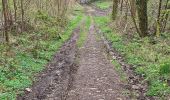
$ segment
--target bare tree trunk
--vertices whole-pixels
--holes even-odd
[[[128,0],[127,3],[129,5],[126,5],[130,8],[131,16],[132,20],[135,26],[135,28],[137,32],[137,33],[141,34],[141,33],[138,27],[135,17],[136,17],[136,2],[135,0],[131,0],[129,4]],[[134,7],[135,7],[134,9],[133,7]],[[132,2],[133,2],[133,3],[132,4]],[[134,5],[134,4],[135,4],[135,5]]]
[[[8,4],[7,0],[2,0],[3,13],[4,17],[4,24],[5,38],[7,43],[9,44],[9,39],[8,26]]]
[[[147,1],[149,0],[138,0],[137,5],[138,3],[138,8],[137,6],[138,12],[139,24],[139,28],[141,33],[138,34],[142,37],[144,37],[148,35],[148,22],[147,7]]]
[[[121,5],[120,10],[122,15],[123,7],[124,0],[121,0]]]
[[[113,0],[113,6],[112,15],[112,19],[115,20],[117,15],[118,4],[118,0]]]
[[[24,9],[23,4],[23,0],[21,0],[21,34],[23,32],[24,28]]]
[[[162,22],[161,20],[162,23],[163,21],[162,32],[164,32],[167,25],[168,20],[167,22],[169,15],[169,13],[162,14],[165,16],[165,18]],[[169,9],[168,8],[168,6],[169,0],[167,0],[165,6],[165,10]]]
[[[17,9],[16,0],[13,0],[14,10],[14,19],[16,23],[17,20]]]
[[[130,0],[130,2],[131,12],[132,16],[136,17],[136,1],[134,0]]]
[[[159,36],[160,35],[161,25],[161,21],[160,23],[161,17],[160,19],[161,12],[162,0],[159,0],[159,4],[158,13],[157,20],[157,24],[156,28],[157,26],[156,30],[157,28],[156,32],[156,36]]]

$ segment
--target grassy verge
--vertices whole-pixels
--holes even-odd
[[[74,15],[75,15],[74,19],[68,23],[66,28],[65,29],[62,33],[58,34],[59,27],[56,27],[54,22],[53,25],[51,23],[45,26],[44,25],[46,24],[42,24],[39,29],[42,29],[37,31],[33,33],[25,33],[21,34],[18,36],[13,36],[13,38],[15,42],[9,47],[6,46],[2,44],[0,44],[0,91],[0,100],[16,100],[16,98],[17,94],[21,94],[25,88],[30,87],[35,79],[34,75],[44,69],[46,64],[50,61],[52,57],[56,52],[62,45],[63,43],[69,39],[72,33],[73,29],[75,29],[76,28],[83,17],[82,13],[76,11]],[[48,19],[53,22],[56,20]],[[49,36],[48,35],[48,34],[53,34]],[[49,21],[47,20],[48,21],[44,23],[46,23]],[[42,16],[37,16],[40,17]]]
[[[86,16],[85,22],[85,26],[83,25],[81,26],[81,30],[79,38],[77,43],[78,45],[78,47],[84,46],[83,45],[87,37],[89,30],[88,32],[91,22],[90,16]]]
[[[142,39],[135,35],[135,37],[129,38],[125,35],[118,34],[107,25],[110,21],[111,20],[107,17],[96,17],[95,20],[98,25],[103,33],[104,33],[105,37],[112,43],[112,47],[116,49],[118,51],[124,56],[127,63],[133,65],[134,65],[136,73],[141,75],[146,79],[143,81],[148,81],[149,83],[149,88],[147,92],[147,95],[150,96],[167,97],[165,96],[170,93],[170,85],[169,83],[170,77],[170,35],[167,33],[162,33],[162,34],[159,38],[147,37]]]
[[[127,79],[125,74],[122,69],[120,64],[115,60],[112,60],[112,64],[113,64],[116,70],[120,75],[121,81],[127,82]]]
[[[98,1],[97,1],[93,4],[95,5],[99,8],[105,10],[109,8],[111,6],[112,2],[110,1],[106,1],[100,0]]]

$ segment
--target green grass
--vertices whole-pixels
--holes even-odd
[[[78,45],[78,47],[82,47],[87,37],[89,30],[88,32],[91,22],[90,16],[86,16],[85,22],[84,25],[81,25],[81,30],[79,38],[77,43]]]
[[[134,34],[134,37],[133,37],[129,39],[126,35],[122,35],[117,33],[106,24],[112,21],[108,18],[110,17],[95,17],[95,21],[102,31],[107,39],[109,41],[112,43],[112,47],[114,48],[121,53],[124,57],[127,63],[135,66],[135,69],[136,73],[144,76],[145,80],[149,82],[149,88],[147,92],[147,95],[151,96],[166,97],[166,95],[170,93],[170,86],[168,86],[167,80],[170,80],[170,44],[169,46],[170,40],[170,35],[167,33],[162,33],[160,37],[159,38],[155,38],[151,37],[141,38],[137,35]]]
[[[98,0],[100,1],[96,1],[94,4],[99,8],[104,10],[109,8],[112,4],[112,2],[110,1],[104,1],[100,0],[102,1]]]
[[[112,64],[113,64],[116,70],[119,74],[122,81],[127,82],[127,79],[125,74],[122,69],[120,64],[115,60],[112,60]]]
[[[33,81],[35,81],[35,79],[34,75],[39,72],[40,72],[44,69],[46,64],[50,61],[52,57],[56,52],[62,45],[63,43],[69,39],[71,35],[73,30],[76,28],[83,17],[82,13],[76,12],[75,15],[76,16],[73,20],[68,23],[66,28],[64,32],[60,33],[60,35],[61,39],[58,38],[58,33],[56,33],[60,31],[54,27],[55,25],[51,26],[47,26],[51,24],[48,24],[39,28],[43,30],[39,30],[34,33],[24,33],[19,36],[16,36],[12,38],[17,41],[16,43],[12,44],[11,43],[10,51],[6,52],[6,49],[9,48],[2,44],[0,44],[0,57],[1,55],[0,62],[0,100],[16,100],[16,96],[19,94],[22,94],[24,89],[31,86]],[[45,39],[43,37],[47,34],[52,34],[52,37]]]

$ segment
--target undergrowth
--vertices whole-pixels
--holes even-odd
[[[112,60],[112,64],[113,64],[117,72],[121,74],[120,75],[121,81],[126,82],[127,82],[127,79],[125,74],[122,69],[121,65],[115,60]]]
[[[96,23],[100,28],[102,32],[106,38],[111,44],[112,42],[112,47],[121,53],[127,63],[134,66],[134,71],[135,69],[136,74],[140,75],[144,77],[144,82],[148,82],[149,88],[147,92],[148,97],[149,96],[155,96],[163,98],[170,93],[170,40],[169,36],[170,37],[169,33],[162,33],[160,37],[154,38],[156,37],[149,37],[143,38],[141,39],[137,34],[133,37],[129,38],[128,36],[123,34],[124,35],[119,34],[113,30],[112,29],[108,24],[110,21],[111,23],[110,18],[105,16],[106,17],[95,17],[95,21]]]
[[[35,81],[35,74],[36,74],[44,69],[45,69],[45,65],[52,59],[52,57],[56,52],[62,45],[63,43],[69,39],[72,33],[72,31],[76,28],[83,17],[83,14],[79,11],[75,11],[74,14],[75,18],[71,20],[73,21],[60,21],[61,23],[65,23],[66,27],[61,25],[58,23],[60,19],[56,19],[52,17],[49,16],[43,12],[37,12],[36,20],[38,20],[39,24],[37,23],[40,26],[37,26],[35,31],[28,33],[23,33],[17,36],[12,36],[13,42],[9,46],[3,45],[5,44],[0,44],[0,96],[0,100],[16,100],[16,98],[18,94],[22,94],[24,89],[31,86],[33,81]]]
[[[94,5],[95,5],[99,8],[103,10],[108,9],[111,5],[112,2],[110,1],[104,1],[100,0],[95,2],[94,1]]]

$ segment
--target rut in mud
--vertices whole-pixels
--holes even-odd
[[[65,100],[66,94],[67,96],[67,91],[68,91],[73,79],[72,74],[76,72],[77,66],[76,59],[77,53],[76,53],[78,49],[76,45],[76,42],[79,36],[80,29],[78,26],[73,32],[73,34],[70,40],[65,43],[62,47],[59,52],[57,52],[52,61],[48,64],[46,69],[43,72],[39,74],[37,81],[38,79],[38,81],[34,83],[32,89],[31,87],[31,92],[29,92],[25,91],[25,95],[24,96],[20,96],[19,95],[18,100],[50,100],[50,98],[52,98],[51,100]]]

